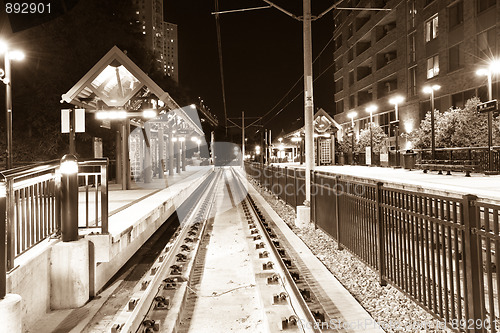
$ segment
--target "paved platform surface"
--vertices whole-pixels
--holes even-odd
[[[171,176],[167,176],[163,179],[155,178],[149,183],[131,181],[131,189],[127,190],[122,190],[122,184],[110,183],[108,186],[108,215],[111,216],[136,203],[166,188],[171,187],[176,184],[196,175],[199,172],[201,172],[212,166],[187,166],[185,171]],[[79,226],[83,228],[86,224],[87,209],[85,197],[86,195],[84,186],[79,188]],[[88,226],[95,226],[95,187],[89,187]],[[98,199],[100,202],[100,193],[98,193]],[[98,216],[100,219],[100,211],[98,211]]]
[[[336,174],[362,178],[374,180],[401,186],[410,186],[425,190],[436,191],[434,192],[460,195],[469,194],[473,194],[479,197],[495,201],[500,201],[500,175],[488,175],[472,173],[470,177],[465,177],[465,173],[454,173],[451,175],[438,175],[437,172],[431,172],[425,173],[421,170],[408,170],[400,168],[396,169],[387,167],[353,166],[348,165],[340,166],[316,166],[315,170],[335,173]],[[304,168],[306,167],[297,163],[280,163],[273,166]]]
[[[176,195],[175,191],[179,191],[188,183],[196,177],[204,175],[211,166],[187,166],[186,171],[164,179],[153,179],[152,183],[147,184],[132,182],[132,190],[122,190],[120,184],[110,184],[108,193],[109,211],[110,217],[119,215],[125,208],[138,206],[132,209],[138,213],[144,210],[143,204],[143,200],[169,187],[171,192],[166,194],[170,197]],[[82,307],[77,309],[73,309],[50,311],[42,318],[37,322],[36,327],[31,327],[27,332],[40,333],[66,333],[70,332],[74,333],[81,332],[93,316],[99,311],[106,300],[111,297],[114,297],[114,293],[117,288],[123,281],[119,278],[104,290],[94,299]],[[80,191],[79,219],[85,219],[84,203],[83,200],[85,193]],[[116,232],[119,232],[120,226],[114,226],[110,224],[110,233],[117,228]]]

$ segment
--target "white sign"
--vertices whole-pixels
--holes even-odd
[[[380,156],[380,161],[383,162],[388,162],[389,160],[389,154],[387,153],[381,153]]]
[[[85,109],[75,109],[75,132],[85,132]]]
[[[71,128],[71,112],[75,112],[74,116],[75,118],[75,132],[85,132],[85,109],[77,109],[73,110],[69,109],[61,109],[61,133],[69,133]]]
[[[365,164],[367,165],[371,165],[371,147],[366,147],[365,150]]]

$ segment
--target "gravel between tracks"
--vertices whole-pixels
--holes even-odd
[[[322,230],[316,229],[312,225],[301,229],[294,226],[295,212],[294,208],[288,205],[283,201],[262,188],[254,180],[249,180],[278,214],[345,287],[382,327],[387,332],[453,332],[450,328],[443,329],[443,321],[439,321],[437,328],[438,320],[394,287],[390,285],[383,287],[378,284],[378,274],[346,250],[337,250],[337,242]]]

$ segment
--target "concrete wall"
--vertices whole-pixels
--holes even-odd
[[[109,262],[97,263],[93,270],[94,274],[94,280],[91,284],[91,289],[99,291],[109,280],[130,258],[176,209],[181,203],[185,201],[208,176],[210,172],[208,171],[197,173],[191,177],[137,203],[110,217],[110,223],[118,223],[123,229],[110,234],[109,240]],[[51,296],[51,272],[50,268],[52,257],[52,247],[61,241],[47,239],[16,259],[16,267],[7,276],[7,293],[17,294],[22,297],[22,317],[23,331],[27,331],[29,327],[34,327],[37,321],[50,310]],[[136,217],[138,211],[141,217]],[[95,250],[102,251],[102,247]]]

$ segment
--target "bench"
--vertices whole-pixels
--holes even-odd
[[[451,172],[465,172],[465,177],[471,177],[470,173],[479,167],[479,164],[474,160],[422,160],[421,162],[416,164],[416,167],[423,170],[424,174],[430,171],[438,171],[438,174],[443,174],[443,170],[447,172],[446,175],[451,175]]]

